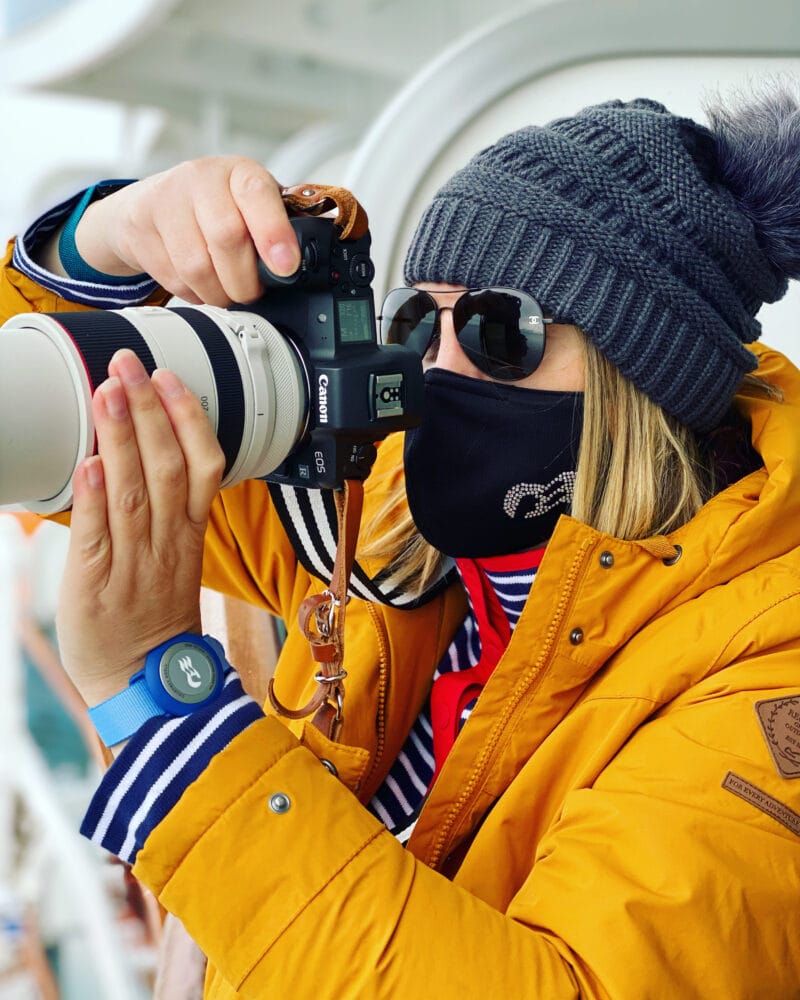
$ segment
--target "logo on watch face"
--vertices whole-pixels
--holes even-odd
[[[184,673],[187,685],[191,688],[196,689],[202,686],[202,678],[198,670],[194,667],[190,656],[186,655],[181,657],[178,661],[178,667]]]
[[[194,704],[203,701],[213,693],[217,679],[217,668],[215,663],[205,650],[191,642],[180,642],[166,650],[160,664],[160,677],[166,691],[176,700],[186,704]]]

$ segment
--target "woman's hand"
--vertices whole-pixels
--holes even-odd
[[[99,454],[84,461],[75,474],[70,544],[56,623],[63,662],[87,704],[93,706],[126,687],[130,676],[142,667],[148,650],[182,631],[200,632],[199,594],[204,535],[211,503],[219,488],[224,464],[223,454],[200,403],[169,370],[157,370],[151,378],[131,350],[117,351],[109,366],[110,377],[95,393],[93,407]]]
[[[262,293],[257,276],[257,258],[261,258],[275,274],[291,275],[300,264],[300,251],[275,179],[261,164],[249,158],[229,156],[192,160],[128,186],[88,206],[75,232],[76,247],[85,261],[101,272],[121,276],[145,272],[170,292],[190,302],[226,306],[233,302],[250,302]]]

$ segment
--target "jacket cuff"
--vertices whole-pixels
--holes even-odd
[[[34,258],[38,249],[68,220],[87,192],[81,191],[39,217],[15,243],[11,265],[23,275],[62,298],[81,304],[98,308],[117,309],[140,304],[147,300],[160,286],[147,275],[134,275],[131,281],[86,281],[54,275],[37,263]],[[127,185],[129,181],[106,182],[101,193],[108,194]]]
[[[91,802],[81,827],[81,834],[131,865],[148,836],[165,818],[192,783],[196,781],[216,755],[249,726],[263,717],[263,709],[244,691],[236,671],[231,671],[219,698],[212,705],[186,716],[177,718],[158,716],[149,720],[134,735],[108,770]]]

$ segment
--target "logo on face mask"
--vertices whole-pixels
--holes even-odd
[[[528,508],[521,516],[526,519],[538,517],[558,507],[571,504],[573,498],[576,475],[575,471],[563,471],[547,484],[531,483],[519,483],[507,491],[502,507],[508,517],[514,519],[518,514],[522,505]],[[530,498],[533,503],[527,505]]]

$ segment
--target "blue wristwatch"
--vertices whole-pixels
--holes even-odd
[[[188,715],[207,706],[217,698],[223,688],[225,676],[231,669],[220,643],[212,637],[182,632],[156,647],[147,654],[144,668],[131,677],[127,688],[89,710],[89,715],[103,743],[111,747],[129,738],[148,720],[157,716],[177,717]]]

